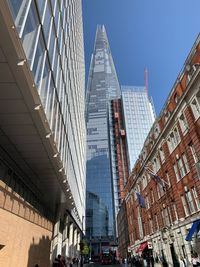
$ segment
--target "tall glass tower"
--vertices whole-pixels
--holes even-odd
[[[120,89],[107,37],[105,27],[99,25],[97,28],[94,49],[91,60],[86,99],[86,112],[87,134],[87,153],[86,176],[86,188],[87,192],[86,207],[86,235],[92,242],[94,245],[96,242],[96,251],[93,251],[94,253],[100,250],[100,246],[105,242],[110,240],[114,240],[115,233],[114,216],[113,191],[112,175],[110,145],[109,134],[110,136],[110,128],[109,113],[111,113],[110,100],[120,96]],[[98,247],[98,243],[102,244]]]
[[[155,113],[153,103],[149,98],[148,94],[145,87],[133,86],[122,86],[122,99],[123,105],[124,121],[126,133],[127,144],[129,163],[129,171],[131,171],[140,153],[142,148],[143,148],[144,142],[152,126],[155,119]]]

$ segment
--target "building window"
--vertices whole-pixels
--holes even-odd
[[[179,169],[181,177],[182,179],[186,174],[185,169],[181,158],[179,158],[177,162],[178,164]]]
[[[181,196],[181,199],[184,210],[185,214],[185,216],[188,216],[189,214],[189,212],[187,204],[184,196]]]
[[[189,166],[186,155],[184,154],[183,153],[182,157],[184,164],[186,172],[187,173],[189,173],[190,169],[189,170]]]
[[[160,168],[160,162],[158,156],[156,156],[153,160],[152,165],[154,173],[157,173]]]
[[[150,231],[150,233],[153,233],[153,223],[151,218],[149,221]]]
[[[143,189],[147,186],[147,177],[144,175],[142,179]]]
[[[170,153],[176,148],[180,141],[181,140],[180,137],[179,133],[177,128],[175,127],[170,134],[167,140],[168,145]]]
[[[174,202],[173,207],[175,219],[176,222],[178,219],[178,215],[176,207],[176,204]]]
[[[166,110],[165,113],[165,122],[167,122],[170,116],[170,112]]]
[[[168,205],[167,210],[169,217],[170,224],[172,222],[171,211],[169,206]]]
[[[197,194],[195,187],[194,188],[193,186],[192,191],[196,205],[197,209],[200,210],[200,201]]]
[[[195,147],[193,143],[190,143],[189,145],[193,158],[195,163],[197,163],[199,161],[198,158]]]
[[[199,101],[195,98],[194,98],[191,103],[191,107],[193,114],[196,120],[197,119],[198,119],[200,115],[200,108]]]
[[[174,171],[176,176],[177,182],[180,180],[180,176],[178,170],[178,168],[176,164],[173,165]]]
[[[165,160],[165,157],[164,152],[162,148],[161,146],[159,151],[160,153],[160,157],[162,164]]]
[[[155,219],[155,230],[158,230],[159,228],[159,226],[157,214],[156,213],[154,217]]]
[[[161,196],[160,195],[159,185],[157,183],[156,189],[157,187],[157,192],[158,198],[159,200]]]
[[[173,148],[171,139],[170,136],[167,140],[167,142],[170,154],[173,150]]]
[[[164,217],[165,225],[170,225],[169,215],[166,207],[163,211],[164,211]]]
[[[179,99],[179,95],[177,93],[174,95],[174,99],[175,103],[177,103]]]
[[[180,136],[177,128],[175,127],[173,131],[174,135],[174,140],[176,147],[178,145],[181,139],[180,140]]]
[[[170,225],[169,215],[168,212],[167,208],[164,208],[161,212],[164,226],[165,225]]]
[[[166,176],[166,183],[167,181],[169,188],[171,186],[169,174],[168,172],[165,172]]]
[[[188,126],[187,121],[184,115],[185,114],[181,114],[179,118],[179,121],[181,129],[183,134],[188,130]]]
[[[186,198],[190,212],[190,213],[194,213],[195,211],[195,209],[192,196],[190,191],[186,192]]]
[[[145,201],[146,199],[146,208],[149,209],[150,207],[149,199],[147,195]]]
[[[139,229],[139,233],[141,240],[143,237],[143,231],[142,222],[140,214],[140,209],[138,206],[138,221]]]
[[[153,190],[151,188],[151,194],[152,204],[155,202]]]
[[[32,1],[24,27],[22,37],[21,35],[23,47],[26,55],[28,61],[30,65],[34,54],[34,49],[36,44],[35,40],[38,33],[39,26],[39,22],[35,5],[33,1]]]
[[[14,19],[16,28],[17,28],[18,32],[20,32],[23,25],[24,25],[24,21],[26,18],[29,11],[29,9],[31,1],[29,0],[17,0],[19,1],[8,0],[9,5],[12,13],[12,15]]]

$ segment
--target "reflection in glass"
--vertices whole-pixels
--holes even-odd
[[[44,66],[43,73],[41,77],[39,91],[40,96],[43,106],[45,107],[47,96],[48,90],[49,78],[49,74],[50,70],[49,65],[47,58],[47,56],[44,62]]]
[[[35,82],[37,86],[39,86],[40,76],[41,76],[42,66],[44,55],[45,48],[43,38],[41,32],[40,33],[40,34],[38,42],[35,56],[34,61],[32,72],[33,72]]]
[[[27,18],[23,31],[22,36],[22,41],[24,50],[26,54],[27,59],[29,63],[30,64],[31,64],[31,60],[32,58],[35,45],[35,41],[39,24],[39,22],[37,16],[35,7],[34,2],[32,2]]]
[[[20,32],[22,25],[25,19],[27,13],[29,9],[31,1],[29,0],[8,0],[9,5],[14,19],[15,21],[15,25],[18,31],[19,32]]]

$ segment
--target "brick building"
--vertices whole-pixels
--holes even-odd
[[[198,37],[169,95],[165,105],[160,115],[154,124],[145,142],[144,146],[129,178],[126,188],[126,198],[129,237],[132,254],[146,250],[153,252],[154,257],[161,256],[165,258],[169,264],[176,266],[177,259],[182,255],[190,259],[192,250],[200,253],[198,229],[193,234],[191,231],[191,226],[195,231],[195,227],[199,226],[200,212],[200,102],[200,37]],[[141,208],[138,202],[137,192],[145,201],[145,208]],[[146,169],[147,165],[149,170],[161,177],[154,180]],[[188,241],[184,240],[189,233]]]
[[[127,229],[128,227],[127,216],[126,201],[123,201],[121,205],[120,209],[117,215],[117,219],[118,237],[118,246],[119,256],[122,258],[127,258],[128,251],[127,249],[129,245],[129,237]]]

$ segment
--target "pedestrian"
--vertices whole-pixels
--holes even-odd
[[[63,264],[62,256],[59,254],[55,259],[53,263],[53,267],[64,267],[64,262]]]
[[[186,258],[185,260],[183,256],[181,256],[179,260],[180,267],[187,267],[187,265]]]
[[[136,262],[135,256],[132,256],[131,261],[131,267],[135,266],[135,262]]]
[[[150,255],[150,259],[151,267],[154,267],[154,259],[153,255]]]
[[[150,267],[151,263],[150,255],[147,255],[146,259],[147,263],[147,266]]]
[[[147,259],[145,258],[143,258],[143,266],[146,267],[148,266]]]
[[[191,262],[193,266],[193,267],[200,266],[200,261],[197,253],[195,251],[192,255],[192,259]]]

